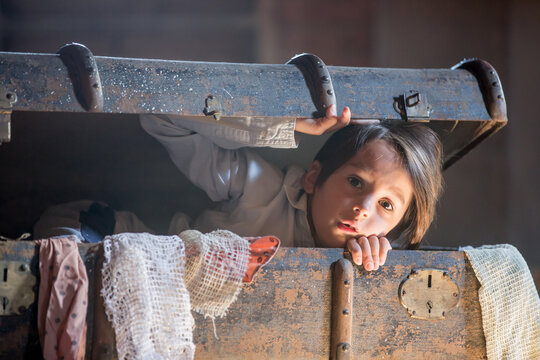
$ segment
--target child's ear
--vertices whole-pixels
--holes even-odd
[[[317,179],[320,173],[321,169],[321,164],[319,161],[315,160],[311,165],[307,172],[304,176],[302,180],[302,183],[304,190],[307,194],[311,194],[314,192]]]

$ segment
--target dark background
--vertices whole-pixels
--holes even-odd
[[[425,240],[426,245],[451,246],[511,243],[521,251],[535,273],[540,269],[540,185],[540,141],[539,93],[540,75],[540,1],[431,1],[265,0],[156,1],[116,0],[72,1],[0,0],[0,51],[54,53],[64,43],[79,42],[89,47],[95,55],[180,60],[262,63],[283,63],[299,52],[317,53],[328,65],[410,68],[448,68],[466,57],[479,57],[491,63],[499,73],[507,101],[509,124],[445,171],[445,193],[440,204],[437,219]],[[13,141],[0,147],[0,162],[10,169],[3,170],[1,215],[2,228],[6,233],[22,231],[30,220],[35,221],[44,208],[53,203],[84,197],[106,200],[117,208],[134,211],[154,228],[163,230],[176,209],[195,213],[207,205],[206,200],[198,200],[199,192],[183,190],[186,183],[168,161],[164,150],[141,131],[134,117],[105,115],[98,118],[75,114],[14,114],[13,118]],[[118,188],[113,187],[119,171],[133,177]],[[311,150],[301,150],[302,162],[312,157]]]

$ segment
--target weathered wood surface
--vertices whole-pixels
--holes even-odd
[[[100,73],[104,113],[142,114],[146,113],[180,115],[197,117],[201,121],[215,122],[214,116],[205,116],[206,98],[212,94],[222,106],[221,122],[234,124],[239,118],[260,117],[312,117],[316,109],[300,70],[292,65],[215,63],[102,57],[96,56],[95,60]],[[438,133],[443,142],[446,168],[507,123],[506,115],[496,119],[490,117],[479,82],[472,73],[461,69],[403,69],[361,68],[328,66],[339,107],[350,106],[353,118],[402,120],[403,116],[396,108],[395,100],[411,90],[420,91],[432,107],[428,125]],[[16,93],[18,101],[13,104],[13,111],[67,112],[86,112],[77,99],[66,67],[57,54],[0,53],[0,90]],[[505,105],[505,98],[496,100]]]
[[[485,342],[481,324],[481,315],[477,294],[479,285],[463,252],[453,251],[402,251],[394,250],[390,254],[385,265],[375,272],[367,272],[355,266],[353,306],[352,350],[354,359],[485,359]],[[341,249],[319,249],[283,248],[269,264],[263,268],[252,283],[245,286],[238,299],[231,307],[227,317],[214,321],[219,340],[214,337],[212,321],[195,313],[196,326],[194,340],[197,346],[196,359],[236,359],[259,358],[300,359],[329,359],[330,350],[332,263],[344,257]],[[441,320],[413,320],[398,300],[398,286],[411,273],[411,269],[430,268],[445,269],[458,285],[461,293],[460,303]],[[13,359],[39,354],[39,342],[37,336],[35,306],[23,316],[0,317],[2,336],[0,351],[3,357]],[[106,350],[114,345],[114,339],[93,322],[104,314],[94,312],[95,306],[92,295],[89,300],[87,358],[115,358],[114,351]],[[37,250],[33,242],[1,242],[0,247],[0,259],[23,260],[30,261],[32,271],[37,273]],[[85,261],[90,279],[97,279],[96,264],[99,246],[83,245],[79,249]],[[91,280],[90,294],[94,295],[97,289]]]
[[[204,116],[205,98],[211,93],[220,100],[223,110],[223,116],[238,117],[254,116],[269,117],[310,117],[315,108],[301,72],[292,65],[217,63],[103,57],[95,56],[102,83],[104,102],[103,113],[150,113],[175,114],[189,116]],[[492,120],[487,110],[476,78],[466,70],[436,69],[405,69],[361,68],[329,66],[337,100],[342,105],[349,105],[354,118],[401,119],[401,115],[394,107],[394,99],[410,90],[417,90],[425,94],[433,109],[430,120]],[[16,93],[18,100],[13,106],[14,111],[33,111],[86,112],[77,100],[65,65],[57,54],[38,54],[1,52],[0,57],[0,87]]]

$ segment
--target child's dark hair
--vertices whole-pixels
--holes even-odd
[[[411,178],[414,187],[412,200],[400,223],[388,234],[389,240],[401,239],[405,248],[417,248],[420,242],[427,231],[434,217],[437,200],[442,191],[442,146],[437,134],[426,126],[421,124],[391,121],[382,121],[378,124],[364,125],[353,125],[347,126],[334,133],[319,151],[314,159],[320,162],[321,170],[316,181],[316,186],[321,186],[331,174],[344,164],[361,149],[363,145],[373,140],[381,139],[391,144],[401,158],[403,166]]]

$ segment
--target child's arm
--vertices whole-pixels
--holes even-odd
[[[173,116],[140,115],[141,126],[165,147],[175,165],[193,184],[204,190],[213,201],[237,199],[249,188],[268,190],[250,198],[250,203],[263,204],[281,182],[282,172],[274,166],[266,162],[255,153],[240,146],[295,147],[294,119],[236,119],[232,122],[222,118],[219,122]]]

